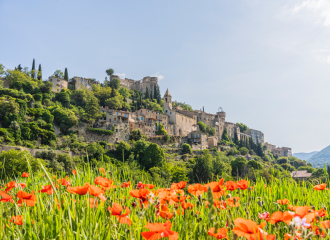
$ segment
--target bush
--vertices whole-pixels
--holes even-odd
[[[130,134],[130,135],[129,139],[132,140],[137,141],[143,138],[143,137],[142,133],[140,129],[134,129]]]
[[[140,162],[140,165],[144,167],[147,171],[148,170],[153,167],[161,167],[163,163],[165,160],[165,155],[163,151],[157,144],[151,143],[147,148],[145,151],[144,156]]]
[[[247,172],[247,166],[248,162],[245,158],[241,157],[237,157],[234,161],[231,162],[232,171],[232,175],[235,176],[239,176],[244,177]]]
[[[190,145],[185,143],[183,143],[181,147],[182,147],[183,154],[184,153],[192,154],[192,150]]]
[[[88,130],[92,132],[94,132],[100,135],[112,135],[114,132],[110,130],[95,128],[87,127]]]
[[[8,151],[3,151],[0,155],[0,166],[1,178],[5,177],[3,174],[11,178],[13,178],[20,175],[24,172],[28,172],[32,173],[29,170],[29,164],[33,173],[39,171],[41,168],[41,164],[45,165],[45,163],[42,159],[38,159],[31,156],[31,155],[28,151],[24,151],[16,150],[13,149]]]
[[[240,154],[244,156],[245,155],[250,152],[249,151],[246,147],[241,147],[239,150],[240,153],[242,153]]]
[[[253,168],[257,170],[263,169],[262,168],[262,167],[261,163],[258,162],[254,160],[252,160],[248,162],[248,166]]]

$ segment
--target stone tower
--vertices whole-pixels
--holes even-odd
[[[172,109],[172,97],[168,90],[169,89],[167,89],[164,96],[164,109]]]

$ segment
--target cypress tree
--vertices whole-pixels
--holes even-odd
[[[35,59],[33,59],[32,67],[31,72],[31,77],[34,78],[35,78]]]
[[[239,143],[237,132],[235,132],[234,135],[234,142],[237,146]]]
[[[251,147],[249,142],[249,138],[247,138],[246,141],[246,146],[250,151],[251,149]]]
[[[42,71],[41,64],[39,64],[39,66],[37,76],[38,80],[42,80]]]
[[[19,64],[16,69],[20,71],[22,71],[23,67],[22,69],[21,64]]]
[[[228,136],[227,130],[225,127],[221,138],[221,139],[226,141],[230,141],[229,137]]]
[[[153,93],[151,89],[150,94],[150,98],[152,101],[153,97]]]
[[[153,99],[158,99],[157,87],[155,83],[154,88],[154,94]]]
[[[149,97],[149,91],[147,86],[146,88],[145,99],[148,99]]]
[[[142,107],[142,93],[140,96],[140,100],[138,108],[141,109]]]
[[[68,72],[67,68],[65,68],[64,77],[64,79],[68,81],[69,77],[68,76]]]
[[[161,102],[161,97],[160,93],[159,86],[157,86],[157,103],[160,104]]]

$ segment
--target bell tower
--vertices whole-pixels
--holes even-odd
[[[169,89],[167,89],[164,96],[164,109],[172,109],[172,97],[169,91],[167,90]]]

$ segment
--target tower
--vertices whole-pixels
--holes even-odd
[[[172,97],[168,90],[169,89],[167,89],[164,95],[164,109],[172,109]]]

